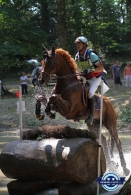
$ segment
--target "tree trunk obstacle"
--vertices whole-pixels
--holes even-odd
[[[78,129],[73,129],[69,127],[63,126],[43,126],[33,130],[23,131],[23,140],[19,141],[14,141],[7,144],[2,150],[0,157],[0,167],[5,176],[18,180],[17,184],[19,180],[34,182],[32,181],[44,181],[44,190],[47,181],[50,182],[54,181],[61,182],[70,182],[77,183],[85,185],[93,181],[97,178],[98,145],[97,142],[91,140],[91,139],[95,140],[95,136],[90,132]],[[102,176],[106,170],[106,163],[104,153],[102,148],[101,150],[101,163],[100,171]],[[43,136],[45,138],[39,141],[35,139],[42,137]],[[8,189],[10,192],[12,187],[8,187]],[[12,194],[15,194],[14,189]],[[40,185],[36,185],[37,187]]]

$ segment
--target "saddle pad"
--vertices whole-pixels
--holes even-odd
[[[101,98],[97,96],[95,96],[95,110],[100,110],[101,108]]]

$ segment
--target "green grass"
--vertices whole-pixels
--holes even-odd
[[[125,122],[131,123],[131,108],[129,107],[125,107],[127,108],[124,108],[119,116],[120,119]]]

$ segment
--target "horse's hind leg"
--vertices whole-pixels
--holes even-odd
[[[111,141],[110,152],[111,158],[113,158],[113,151],[115,143],[113,138],[111,136],[111,140],[109,141]]]
[[[100,124],[100,120],[99,119],[95,119],[94,118],[93,123],[92,125],[88,124],[88,128],[90,132],[91,131],[95,132],[97,139],[99,139],[99,134]],[[101,135],[101,141],[103,146],[104,152],[106,159],[107,163],[110,163],[110,157],[109,153],[108,148],[106,137],[102,134]]]
[[[110,99],[104,98],[103,105],[103,124],[109,132],[111,136],[112,139],[111,154],[112,156],[113,154],[112,155],[113,151],[114,143],[115,141],[116,146],[118,150],[120,159],[121,165],[123,168],[123,170],[126,175],[129,174],[129,170],[126,168],[126,164],[123,153],[122,149],[121,142],[118,137],[117,128],[117,118],[116,113],[114,109],[114,108],[109,100]],[[114,140],[114,142],[112,141]]]
[[[110,163],[111,159],[110,158],[108,147],[107,141],[105,136],[102,134],[101,133],[101,138],[102,144],[104,148],[104,152],[107,162],[107,164]]]
[[[112,119],[112,122],[110,123],[109,124],[109,120],[110,122],[109,117],[107,117],[108,121],[108,122],[105,122],[104,120],[104,125],[108,130],[111,136],[111,143],[112,141],[111,146],[111,151],[110,149],[111,153],[111,156],[113,156],[113,151],[114,143],[115,143],[118,150],[120,159],[121,165],[123,168],[123,170],[126,175],[129,174],[129,170],[126,168],[126,164],[122,149],[121,142],[118,137],[118,134],[116,128],[116,121]]]
[[[116,146],[118,150],[121,164],[122,168],[123,166],[123,170],[126,176],[127,175],[129,174],[129,170],[126,168],[126,164],[122,149],[121,142],[118,137],[118,135],[114,137],[114,141],[116,144]]]

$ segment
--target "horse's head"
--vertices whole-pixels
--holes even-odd
[[[42,63],[42,68],[43,66],[41,73],[39,77],[39,82],[42,84],[47,84],[48,81],[53,74],[55,74],[55,67],[56,63],[55,56],[55,46],[53,45],[51,50],[48,51],[44,45],[42,43],[43,53],[42,51],[43,59],[41,63]]]

